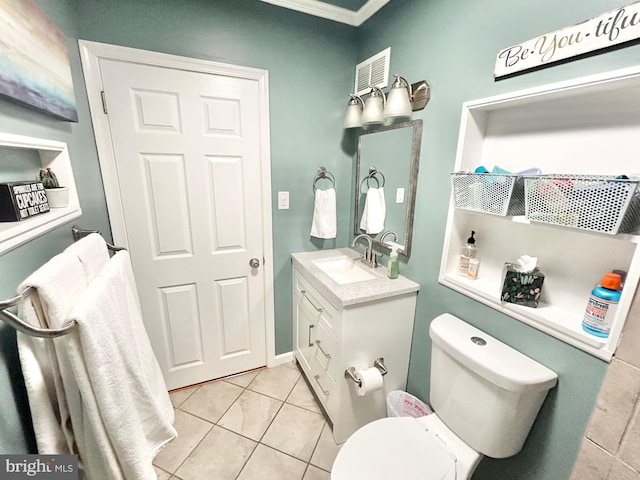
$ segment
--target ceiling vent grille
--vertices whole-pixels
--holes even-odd
[[[390,47],[358,64],[356,68],[355,84],[354,89],[356,94],[361,95],[368,92],[370,86],[375,86],[379,88],[385,88],[388,84],[390,57]]]

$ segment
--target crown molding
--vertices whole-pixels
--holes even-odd
[[[356,16],[357,22],[356,27],[361,25],[372,16],[385,5],[391,0],[370,0],[365,4],[356,12]]]
[[[385,5],[390,0],[370,0],[362,7],[358,11],[354,11],[315,0],[260,0],[264,2],[308,14],[358,27]]]

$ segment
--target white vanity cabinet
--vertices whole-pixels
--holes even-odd
[[[386,395],[393,390],[405,390],[406,384],[417,293],[420,285],[402,276],[392,281],[386,277],[386,268],[371,269],[374,279],[340,285],[315,266],[314,261],[345,255],[357,261],[359,252],[346,248],[293,254],[292,303],[294,330],[293,340],[295,358],[333,426],[333,435],[336,443],[342,443],[356,430],[367,423],[386,416]],[[384,377],[384,387],[361,396],[357,395],[354,381],[344,376],[348,367],[363,368],[372,367],[378,358],[382,358],[388,372]]]
[[[439,279],[442,284],[609,362],[614,353],[640,277],[640,235],[636,232],[615,235],[566,226],[558,226],[527,219],[523,216],[503,216],[456,208],[453,196],[449,208]],[[544,174],[592,176],[640,175],[636,146],[640,133],[640,68],[632,68],[464,103],[454,172],[473,172],[476,167],[484,165],[490,172],[495,165],[513,173],[537,166]],[[609,337],[599,338],[583,331],[581,323],[590,293],[605,273],[615,269],[627,271],[627,278]],[[500,302],[504,262],[514,262],[524,254],[536,257],[545,277],[540,304],[534,308]],[[471,280],[456,274],[457,251],[470,235],[471,229],[475,231],[481,261],[477,280]],[[598,199],[604,212],[608,207],[607,197]]]

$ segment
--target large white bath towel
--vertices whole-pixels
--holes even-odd
[[[79,324],[72,334],[57,340],[65,345],[83,401],[82,419],[73,418],[75,424],[81,421],[87,433],[84,451],[86,472],[89,479],[111,479],[144,480],[157,478],[151,461],[164,445],[178,435],[173,427],[174,411],[159,367],[144,327],[128,252],[122,251],[116,254],[88,287],[68,317]],[[111,458],[97,458],[104,452],[92,450],[96,447],[112,451],[118,462],[113,462]]]
[[[336,193],[334,188],[329,188],[325,190],[316,189],[313,216],[311,231],[310,235],[317,238],[326,239],[331,239],[336,238],[337,231],[336,214]]]
[[[360,224],[360,229],[369,234],[376,234],[381,232],[384,230],[384,226],[386,214],[386,205],[383,187],[377,188],[370,187],[367,192],[364,207]]]
[[[105,241],[103,237],[97,233],[92,233],[76,241],[64,251],[77,256],[83,267],[88,285],[93,280],[109,261],[109,252]]]
[[[42,454],[65,454],[74,453],[74,441],[70,422],[66,396],[63,390],[63,386],[53,340],[33,337],[18,331],[17,338],[19,356],[28,396],[38,451]],[[55,328],[63,325],[76,301],[86,289],[86,281],[82,266],[77,257],[62,253],[53,258],[29,276],[18,288],[19,293],[30,287],[36,290],[19,306],[19,317],[31,325],[43,328]]]

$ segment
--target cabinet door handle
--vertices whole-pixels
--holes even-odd
[[[322,347],[321,342],[320,340],[316,340],[315,342],[318,347],[318,348],[325,357],[325,358],[329,359],[331,358],[331,354],[326,352]]]
[[[329,391],[324,389],[324,388],[320,382],[319,377],[320,379],[320,375],[314,375],[314,378],[318,384],[322,392],[325,396],[327,396],[331,393]]]
[[[316,326],[312,324],[310,324],[308,328],[308,347],[313,347],[314,344],[311,339],[311,329],[312,329]]]
[[[306,294],[306,290],[301,290],[301,294],[305,297],[316,311],[320,313],[323,311],[322,308],[317,307]]]

